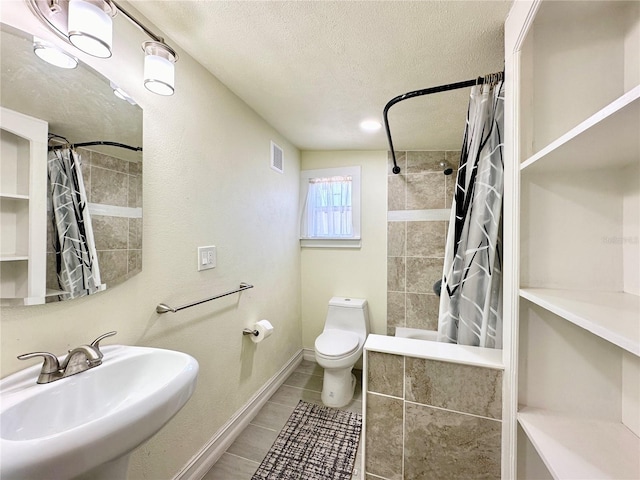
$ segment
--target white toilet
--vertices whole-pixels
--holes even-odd
[[[369,331],[369,323],[367,301],[363,299],[333,297],[329,302],[328,311],[323,332],[315,341],[315,355],[317,363],[324,368],[324,378],[321,399],[326,406],[338,408],[347,405],[353,397],[356,381],[355,376],[350,372],[360,357]]]

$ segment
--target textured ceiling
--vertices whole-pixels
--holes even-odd
[[[177,43],[300,149],[387,149],[384,129],[372,134],[360,131],[359,122],[369,118],[382,119],[382,110],[390,99],[405,92],[469,79],[504,69],[503,27],[511,2],[505,1],[166,1],[133,0],[131,4],[167,35],[169,43]],[[455,149],[460,147],[469,89],[406,100],[390,109],[389,119],[396,149]]]

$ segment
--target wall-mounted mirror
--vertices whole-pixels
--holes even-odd
[[[0,128],[2,135],[0,195],[0,260],[1,300],[3,305],[28,305],[68,299],[97,292],[121,283],[142,270],[142,152],[118,146],[93,145],[77,146],[84,143],[108,142],[142,148],[142,109],[131,100],[116,98],[113,83],[82,62],[75,69],[62,69],[46,63],[34,54],[34,36],[2,24],[0,44],[1,54]],[[75,252],[79,237],[86,243],[87,254]],[[68,206],[71,202],[79,203],[82,214]],[[75,216],[75,224],[67,220]]]

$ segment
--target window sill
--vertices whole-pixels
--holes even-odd
[[[300,239],[300,246],[303,248],[361,248],[361,241],[360,237],[355,239]]]

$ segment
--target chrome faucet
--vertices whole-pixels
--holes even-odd
[[[116,335],[117,331],[111,331],[100,336],[88,345],[82,345],[69,351],[62,364],[55,355],[48,352],[36,352],[24,354],[16,357],[21,360],[25,360],[40,356],[44,358],[42,368],[37,381],[38,384],[45,384],[82,372],[100,365],[102,362],[103,355],[99,348],[99,342],[108,337]]]

